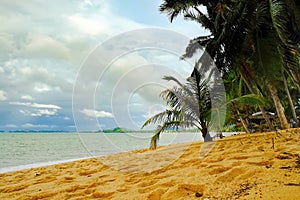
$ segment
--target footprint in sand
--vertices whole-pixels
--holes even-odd
[[[155,190],[148,195],[148,199],[151,200],[156,200],[161,199],[163,194],[168,190],[166,189],[157,189]]]
[[[175,199],[179,196],[181,197],[185,197],[189,199],[191,199],[191,197],[196,197],[198,198],[204,195],[205,187],[204,185],[198,184],[200,185],[194,184],[178,184],[177,187],[173,185],[173,187],[169,189],[168,190],[165,194],[168,197],[170,197],[170,199]]]
[[[215,182],[215,183],[220,182],[230,182],[232,181],[245,172],[245,170],[239,167],[235,167],[237,168],[234,168],[230,170],[223,175],[217,178]]]
[[[225,172],[231,169],[233,167],[227,167],[219,166],[217,167],[212,169],[209,173],[211,175],[213,175]]]
[[[95,198],[107,198],[111,197],[114,193],[115,192],[96,192],[92,194],[92,197]]]

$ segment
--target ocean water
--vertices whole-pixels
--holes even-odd
[[[41,166],[64,162],[81,159],[112,154],[127,151],[145,148],[149,147],[151,137],[153,133],[111,133],[107,134],[99,133],[0,133],[0,173]],[[165,133],[161,135],[158,145],[164,145],[191,142],[203,139],[200,133]]]

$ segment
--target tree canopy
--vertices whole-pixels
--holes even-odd
[[[226,88],[226,92],[230,97],[229,107],[235,105],[233,109],[227,110],[235,113],[236,118],[240,118],[248,110],[261,112],[270,131],[279,128],[284,129],[289,128],[289,118],[298,122],[299,111],[300,85],[300,1],[294,0],[172,0],[164,0],[159,9],[163,13],[167,15],[172,23],[178,17],[183,17],[188,21],[194,21],[209,31],[209,35],[201,35],[191,40],[187,47],[181,59],[192,57],[200,49],[205,50],[211,57],[220,71]],[[193,70],[187,84],[182,84],[175,90],[163,91],[162,96],[168,103],[172,109],[163,114],[167,123],[161,126],[159,130],[177,123],[182,125],[182,121],[192,125],[192,121],[199,122],[199,116],[209,116],[209,103],[200,98],[186,100],[185,97],[192,97],[188,91],[201,92],[193,87],[202,83],[195,80],[197,71]],[[233,100],[241,96],[255,98],[264,102],[253,105],[246,105],[247,109]],[[265,110],[277,113],[278,123],[272,124]],[[148,120],[145,124],[164,119],[158,115]],[[206,61],[204,54],[198,58],[197,66]],[[204,123],[199,126],[200,130],[208,127]],[[157,131],[156,138],[162,131]],[[201,107],[202,111],[196,111]],[[227,119],[227,123],[233,122]],[[195,112],[191,113],[192,107]],[[188,113],[186,106],[190,109]],[[203,88],[207,88],[204,83]]]

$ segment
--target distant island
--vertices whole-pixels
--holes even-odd
[[[153,133],[156,131],[154,130],[141,130],[143,129],[136,130],[132,130],[120,127],[116,127],[111,129],[97,130],[91,131],[93,130],[87,131],[78,131],[80,133]],[[55,130],[10,130],[4,131],[6,130],[0,130],[0,133],[74,133],[74,132],[76,133],[77,131]],[[175,132],[198,132],[198,130],[196,129],[184,130],[180,130],[182,129],[177,130],[173,128],[170,128],[165,131],[166,132],[170,133]]]
[[[122,133],[131,132],[129,130],[119,127],[115,127],[117,128],[102,130],[104,131],[100,131],[98,132],[111,133]]]
[[[108,129],[101,131],[103,130],[100,130],[96,132],[111,133],[152,133],[156,131],[154,130],[131,130],[124,128],[118,127],[116,127],[112,129]],[[176,132],[174,133],[179,132],[198,132],[198,129],[192,129],[186,130],[178,129],[178,130],[174,128],[169,128],[164,132],[170,132],[168,133]]]
[[[112,129],[108,129],[101,131],[98,132],[111,133],[142,133],[151,132],[155,132],[152,130],[131,130],[119,127],[116,127]]]

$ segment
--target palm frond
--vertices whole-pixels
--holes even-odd
[[[172,120],[179,120],[180,118],[180,111],[176,110],[166,110],[164,111],[159,113],[151,117],[147,120],[146,121],[142,126],[142,128],[151,124],[156,124],[158,122]]]
[[[150,149],[156,149],[157,147],[157,143],[159,139],[159,137],[161,133],[162,132],[171,127],[179,127],[182,123],[182,121],[168,121],[166,122],[162,125],[158,126],[158,127],[155,132],[156,133],[152,136],[151,140]]]
[[[161,79],[163,79],[167,81],[173,81],[179,85],[181,88],[182,86],[182,84],[176,77],[172,76],[165,76]]]
[[[276,0],[269,0],[270,8],[270,15],[272,22],[273,26],[275,29],[280,39],[283,44],[287,44],[287,40],[286,35],[287,37],[286,31],[289,27],[288,28],[289,18],[289,12],[288,5],[286,5],[284,1]]]
[[[201,130],[205,130],[204,137],[207,133],[207,127],[209,124],[211,104],[209,93],[210,86],[209,85],[209,79],[213,76],[213,72],[209,74],[208,77],[203,75],[200,71],[195,68],[193,76],[188,78],[185,83],[182,83],[177,79],[175,77],[169,76],[164,77],[164,79],[169,81],[173,81],[178,84],[171,88],[162,91],[160,95],[163,100],[165,100],[170,109],[166,110],[153,116],[146,121],[142,127],[152,124],[160,123],[151,141],[151,148],[154,149],[156,148],[160,133],[169,128],[174,127],[176,128],[181,127],[183,128],[196,127]]]
[[[195,38],[191,40],[186,48],[185,53],[186,54],[182,55],[181,59],[187,58],[191,58],[197,51],[198,50],[204,50],[208,43],[212,41],[212,36],[210,35],[206,36],[202,36]]]
[[[266,103],[266,102],[263,97],[260,96],[255,94],[246,94],[248,95],[244,95],[233,99],[227,102],[227,104],[233,104],[231,103],[242,105],[256,106],[261,105],[265,105]]]

